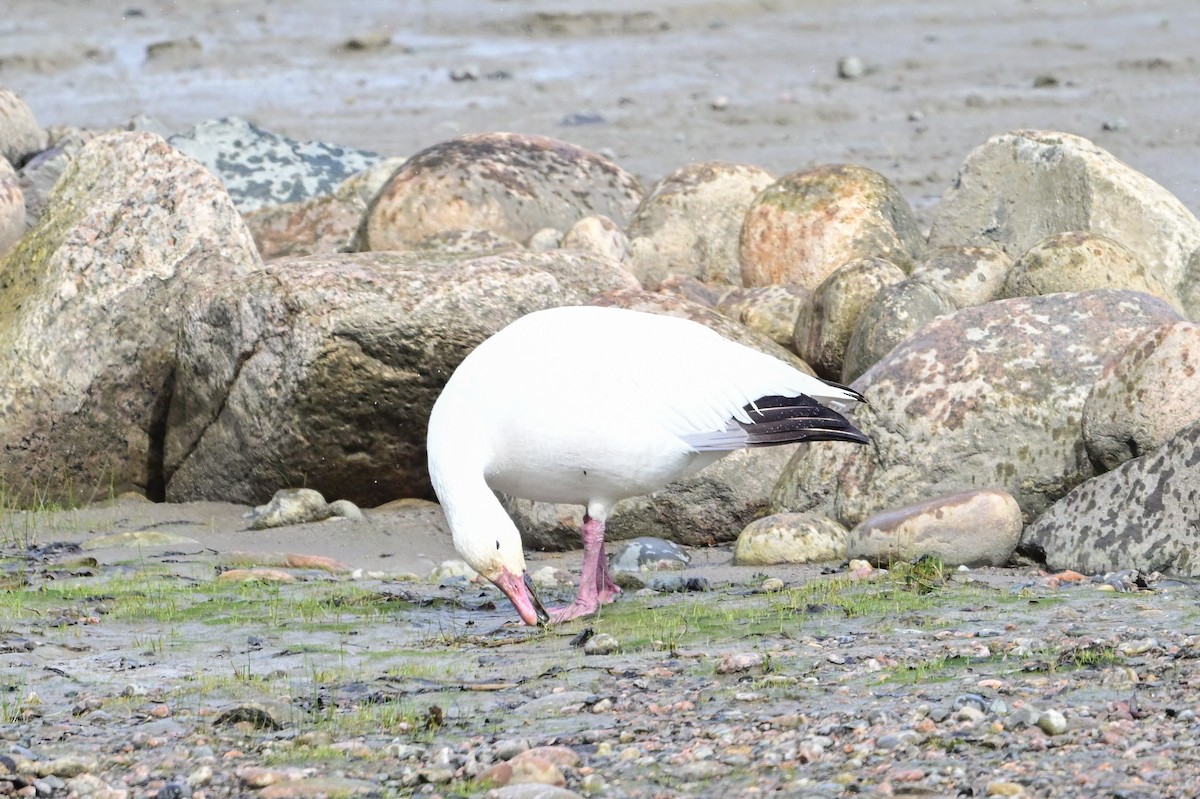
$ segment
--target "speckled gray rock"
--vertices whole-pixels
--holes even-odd
[[[333,515],[329,505],[320,492],[307,488],[290,488],[277,491],[268,503],[254,508],[250,515],[250,529],[259,530],[325,520]]]
[[[610,557],[611,569],[616,572],[632,572],[676,570],[685,568],[692,558],[686,551],[673,542],[658,537],[639,537],[625,544]]]
[[[449,255],[478,256],[516,251],[524,249],[518,242],[489,230],[481,228],[459,228],[443,230],[432,234],[411,245],[411,251]],[[555,248],[546,248],[538,251],[544,252]]]
[[[0,479],[10,496],[33,490],[46,497],[71,495],[76,502],[135,489],[161,499],[163,427],[171,400],[178,326],[185,300],[210,283],[237,277],[261,264],[249,233],[219,182],[207,170],[151,133],[121,133],[95,138],[82,149],[59,181],[40,220],[0,264],[0,404]]]
[[[330,193],[313,196],[297,202],[266,206],[243,214],[264,260],[272,260],[279,257],[324,254],[348,251],[361,219],[373,197],[396,169],[404,163],[403,158],[390,158],[382,161],[346,179]]]
[[[906,280],[881,290],[867,305],[860,317],[846,348],[840,380],[844,383],[852,382],[899,344],[934,318],[955,311],[955,305],[930,285],[912,280]]]
[[[1018,550],[1056,570],[1073,569],[1088,575],[1132,568],[1148,572],[1156,571],[1189,576],[1200,576],[1200,531],[1195,522],[1200,516],[1200,421],[1180,430],[1155,452],[1127,461],[1117,468],[1083,483],[1052,506],[1024,530]]]
[[[72,128],[61,133],[50,146],[31,157],[19,171],[19,181],[25,200],[27,225],[32,226],[38,219],[56,182],[66,170],[71,161],[87,143],[103,133]]]
[[[298,202],[314,196],[333,193],[341,182],[383,160],[383,156],[370,152],[328,143],[298,141],[264,130],[236,116],[201,122],[188,131],[169,137],[170,144],[199,161],[220,178],[239,210],[246,212],[267,206]]]
[[[912,561],[924,556],[934,556],[948,566],[1001,566],[1008,562],[1018,543],[1023,525],[1021,507],[1008,492],[991,489],[980,489],[936,498],[905,507],[876,514],[851,528],[846,540],[846,557],[862,558],[878,566],[886,566],[895,561]]]
[[[0,85],[0,157],[6,158],[13,167],[20,167],[27,158],[45,147],[47,138],[27,103],[19,95]]]
[[[914,280],[930,285],[953,303],[956,308],[964,308],[982,304],[996,299],[1013,264],[1013,259],[998,248],[982,246],[940,247],[929,253],[925,259],[915,266],[910,276]]]
[[[366,213],[356,239],[355,250],[402,250],[430,235],[446,229],[482,228],[523,243],[544,227],[566,232],[578,219],[602,213],[620,226],[625,225],[643,196],[637,179],[607,159],[574,145],[546,137],[504,133],[466,135],[433,146],[411,157],[381,190]]]
[[[1084,442],[1089,456],[1099,471],[1107,471],[1130,459],[1154,451],[1177,431],[1200,417],[1200,326],[1187,322],[1174,322],[1140,334],[1121,354],[1110,362],[1094,385],[1084,406],[1083,419]]]
[[[760,192],[745,215],[739,242],[739,261],[744,286],[797,283],[813,290],[835,269],[855,258],[878,257],[890,260],[907,273],[925,254],[925,242],[912,211],[898,189],[879,173],[857,165],[829,165],[787,175]]]
[[[811,301],[800,308],[794,327],[793,338],[796,351],[820,375],[828,379],[841,380],[846,349],[862,314],[874,297],[884,288],[906,280],[904,272],[894,264],[882,258],[863,258],[850,261],[832,272],[813,293]]]
[[[1137,256],[1125,246],[1105,236],[1090,231],[1071,231],[1050,236],[1037,242],[1019,257],[1009,272],[998,297],[1034,296],[1066,291],[1079,291],[1098,288],[1125,289],[1144,292],[1164,300],[1179,310],[1180,302],[1174,291],[1165,287],[1156,275],[1152,274]]]
[[[6,159],[0,159],[0,256],[4,255],[22,236],[26,227],[26,222],[24,194],[19,184],[17,174]]]
[[[579,304],[606,288],[637,285],[634,278],[610,260],[578,251],[561,250],[550,253],[526,252],[462,259],[408,252],[347,254],[278,260],[244,279],[221,284],[186,305],[179,340],[179,361],[166,438],[167,496],[173,501],[213,498],[251,503],[263,501],[280,487],[300,484],[371,507],[401,496],[432,496],[425,465],[425,427],[432,404],[455,367],[481,340],[521,315],[556,305]]]
[[[846,528],[834,520],[818,514],[800,513],[782,513],[763,517],[752,522],[739,534],[734,548],[733,559],[736,565],[761,565],[792,564],[844,560],[846,555]]]
[[[563,248],[583,249],[619,261],[623,261],[627,253],[629,241],[625,234],[615,222],[604,215],[592,215],[579,220],[572,225],[562,237],[561,244]]]
[[[802,307],[811,300],[811,291],[795,284],[749,288],[735,288],[719,300],[716,307],[720,312],[741,323],[748,328],[765,336],[780,345],[790,349],[794,347],[793,337],[797,319]]]
[[[853,525],[880,511],[974,488],[995,487],[1014,495],[1028,518],[1034,517],[1076,485],[1095,474],[1082,443],[1082,406],[1105,361],[1144,331],[1179,318],[1165,303],[1140,293],[1100,290],[998,301],[955,312],[928,323],[855,382],[871,403],[855,411],[856,423],[872,440],[871,448],[836,444],[809,447],[797,454],[777,486],[772,503],[774,511],[815,511]]]
[[[1167,190],[1083,137],[1057,132],[1021,130],[995,136],[969,154],[937,207],[930,234],[930,245],[987,245],[999,247],[1015,259],[1044,237],[1068,231],[1091,231],[1113,238],[1134,252],[1165,286],[1178,294],[1190,319],[1200,313],[1200,259],[1192,260],[1200,248],[1200,220]]]
[[[740,286],[742,282],[738,256],[738,243],[743,217],[756,195],[775,180],[771,174],[752,165],[707,162],[683,166],[660,180],[637,208],[627,227],[630,243],[627,266],[646,288],[654,289],[669,275],[692,276],[704,281]]]

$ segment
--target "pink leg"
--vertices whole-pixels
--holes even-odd
[[[613,582],[608,572],[607,563],[603,545],[604,541],[605,522],[593,519],[585,514],[583,527],[581,533],[584,544],[582,573],[577,595],[571,604],[562,608],[550,610],[551,621],[559,622],[595,613],[600,605],[613,601],[620,590]]]

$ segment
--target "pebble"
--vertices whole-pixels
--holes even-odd
[[[772,577],[764,580],[761,585],[761,590],[765,592],[776,592],[784,590],[785,585],[784,581],[779,578]]]
[[[848,80],[857,79],[865,74],[865,66],[863,61],[857,56],[852,55],[843,57],[837,62],[837,73],[840,78]]]
[[[1037,726],[1044,732],[1049,735],[1059,735],[1067,731],[1067,722],[1063,714],[1059,711],[1055,709],[1047,709],[1041,713],[1037,721]]]
[[[692,558],[679,544],[661,538],[645,536],[633,539],[622,546],[612,557],[611,567],[614,572],[627,572],[677,570],[685,568]]]
[[[617,638],[607,633],[600,633],[587,640],[583,647],[585,655],[604,655],[613,653],[619,651],[620,647],[620,643]]]
[[[716,667],[716,673],[721,674],[739,673],[761,668],[767,660],[762,653],[754,652],[747,653],[726,653]]]

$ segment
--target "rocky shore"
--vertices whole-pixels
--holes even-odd
[[[1028,125],[1030,114],[979,134],[939,173],[844,146],[830,159],[817,148],[780,168],[778,147],[711,147],[749,96],[692,92],[697,151],[658,146],[655,170],[595,136],[634,125],[579,106],[546,134],[456,130],[409,148],[372,145],[357,134],[315,139],[232,114],[174,127],[152,118],[47,125],[38,115],[40,77],[127,68],[129,54],[51,40],[33,12],[1,29],[49,49],[0,60],[0,502],[3,566],[0,795],[43,796],[609,796],[806,795],[1193,796],[1197,784],[1192,676],[1198,505],[1200,234],[1188,169],[1153,178],[1103,146],[1123,125]],[[442,384],[469,350],[510,321],[540,308],[591,303],[687,317],[827,379],[851,384],[869,400],[854,416],[872,443],[741,451],[694,477],[618,506],[609,523],[613,538],[676,542],[687,549],[646,571],[633,560],[622,598],[596,619],[538,632],[506,624],[508,605],[453,559],[425,469],[425,421]],[[684,3],[659,11],[558,14],[540,9],[462,29],[482,41],[661,42],[737,41],[773,19],[781,31],[834,23],[732,6],[721,14]],[[507,499],[546,592],[570,595],[572,558],[582,509]],[[156,41],[134,48],[148,87],[166,74],[204,86],[221,74],[213,44],[245,36],[273,42],[269,9],[239,29]],[[372,26],[323,51],[340,86],[353,51],[391,64],[453,51]],[[813,99],[897,84],[925,69],[916,55],[888,66],[855,55],[804,87]],[[445,83],[492,85],[517,109],[512,70],[489,61],[436,72]],[[1192,58],[1124,56],[1117,73],[1188,82]],[[1165,47],[1194,9],[1124,20]],[[1017,94],[1029,98],[1080,84],[1039,72]],[[158,5],[125,13],[130,32],[172,19]],[[667,103],[657,133],[684,122]],[[996,86],[962,104],[995,107]],[[539,89],[562,101],[562,85],[548,78]],[[538,54],[509,57],[535,72]]]

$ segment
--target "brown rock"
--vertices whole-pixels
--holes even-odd
[[[769,173],[752,165],[705,162],[681,167],[659,181],[638,207],[628,225],[630,244],[627,266],[646,288],[654,289],[670,275],[691,276],[706,282],[742,285],[738,254],[738,243],[743,218],[755,196],[775,180]]]
[[[814,290],[836,268],[856,258],[877,257],[892,261],[907,274],[923,256],[925,244],[910,207],[896,188],[884,176],[858,165],[832,165],[787,175],[760,193],[747,211],[740,236],[739,257],[743,282],[745,286],[796,283]]]
[[[1019,540],[1023,525],[1021,508],[1013,497],[1004,491],[984,489],[940,497],[913,505],[877,514],[855,526],[848,534],[846,542],[846,557],[864,559],[878,566],[886,566],[895,561],[912,561],[924,556],[935,556],[947,566],[1001,566],[1008,562]]]
[[[522,243],[534,234],[547,227],[565,231],[582,218],[599,213],[624,226],[642,198],[641,190],[635,178],[610,161],[577,146],[550,138],[507,133],[488,133],[460,137],[435,145],[413,156],[385,185],[366,212],[354,247],[359,251],[405,249],[427,237],[447,229],[482,228]]]

